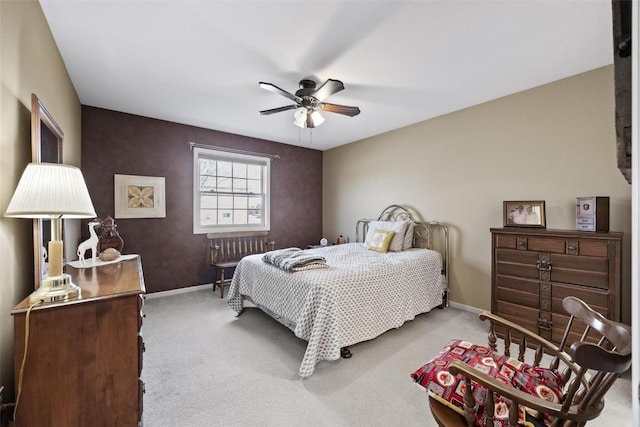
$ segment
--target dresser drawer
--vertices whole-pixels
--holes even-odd
[[[517,235],[494,235],[494,248],[500,248],[517,249]]]
[[[140,331],[142,327],[144,318],[145,316],[143,309],[144,309],[145,297],[142,293],[140,296],[139,294],[138,305],[138,330]]]
[[[539,334],[538,324],[539,310],[521,306],[517,304],[513,304],[505,302],[498,301],[497,306],[497,315],[518,325],[536,334]],[[512,331],[511,336],[511,341],[515,343],[520,341],[520,335]],[[496,327],[496,332],[499,337],[504,337],[506,331],[501,327]]]
[[[609,292],[590,288],[575,286],[570,286],[557,284],[553,284],[551,296],[551,311],[558,313],[565,313],[562,303],[563,299],[569,296],[574,296],[579,298],[585,302],[605,317],[609,317],[610,313],[609,304],[611,300],[611,296]]]
[[[544,253],[531,251],[523,251],[508,249],[495,249],[495,275],[517,276],[529,278],[539,278],[550,281],[594,287],[605,289],[609,288],[609,259],[601,257],[568,255],[563,253],[559,254],[552,253],[548,255],[550,270],[550,278],[541,277],[538,262]],[[598,248],[598,246],[583,245],[578,247]]]
[[[143,365],[143,355],[145,351],[145,344],[143,338],[141,334],[138,334],[138,376],[140,377],[142,373]]]
[[[509,276],[496,276],[496,292],[495,296],[498,301],[514,303],[537,309],[538,308],[539,286],[539,281],[528,279]]]
[[[495,254],[496,262],[513,263],[520,264],[531,265],[535,266],[538,259],[538,253],[529,251],[521,251],[509,249],[496,249]]]
[[[138,381],[138,426],[142,426],[142,419],[144,406],[143,402],[143,398],[145,391],[145,384],[140,378]]]
[[[497,301],[497,310],[496,314],[531,331],[538,333],[538,324],[539,310],[534,308],[527,307],[502,301]]]
[[[566,239],[562,238],[553,238],[541,237],[533,235],[497,234],[494,241],[495,248],[502,249],[511,249],[521,251],[547,252],[560,253],[565,253],[566,247]]]
[[[496,234],[494,237],[494,245],[496,249],[510,249],[522,251],[545,252],[559,254],[567,254],[598,257],[609,257],[609,243],[606,239],[592,240],[579,236],[554,237],[544,236],[538,236],[530,232],[521,234]],[[583,232],[581,234],[588,234]]]
[[[533,252],[521,251],[505,249],[497,249],[495,252],[495,273],[498,275],[505,275],[532,278],[539,278],[539,272],[536,267],[538,258],[538,252]]]
[[[605,289],[609,288],[609,260],[605,258],[552,254],[550,258],[551,271],[550,276],[551,281],[565,283],[594,287]]]
[[[577,245],[577,250],[575,255],[590,257],[595,257],[606,258],[613,257],[616,255],[611,253],[609,248],[610,244],[608,241],[596,240],[598,241],[592,241],[584,239],[578,239],[573,242]]]
[[[531,251],[564,254],[566,251],[567,244],[567,240],[563,238],[535,237],[530,237],[526,240],[528,241],[527,250]]]

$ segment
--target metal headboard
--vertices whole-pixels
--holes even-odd
[[[450,260],[449,241],[449,233],[447,225],[438,221],[418,221],[408,208],[403,206],[394,204],[389,206],[384,209],[377,219],[361,219],[356,222],[356,242],[363,242],[367,234],[369,222],[374,221],[396,221],[409,220],[414,224],[413,247],[425,248],[435,250],[441,253],[443,264],[442,269],[443,283],[445,290],[444,302],[448,307],[448,299],[449,285],[448,276],[450,269],[449,264]]]

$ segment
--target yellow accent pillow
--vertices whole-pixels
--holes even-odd
[[[369,244],[368,249],[384,253],[387,253],[389,245],[394,235],[394,231],[376,229],[372,235]]]

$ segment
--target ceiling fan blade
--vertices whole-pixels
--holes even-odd
[[[341,81],[333,79],[328,79],[323,85],[318,88],[315,92],[310,95],[314,97],[319,101],[321,101],[325,99],[329,96],[338,92],[344,89],[344,85]]]
[[[352,117],[360,114],[360,109],[356,106],[349,106],[326,103],[318,104],[322,110],[335,113],[346,115]]]
[[[294,101],[298,103],[299,103],[303,100],[301,98],[291,93],[284,90],[273,84],[264,82],[259,82],[259,86],[262,88],[275,93],[281,95]]]
[[[298,108],[298,105],[289,105],[287,106],[286,106],[260,111],[261,116],[262,115],[268,115],[280,112],[294,109]]]

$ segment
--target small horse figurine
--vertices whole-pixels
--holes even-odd
[[[85,258],[85,252],[90,249],[92,252],[92,263],[95,263],[97,256],[97,247],[99,240],[95,230],[95,227],[100,225],[101,223],[97,221],[92,221],[88,223],[90,238],[82,242],[78,247],[77,254],[80,262],[84,262]]]

